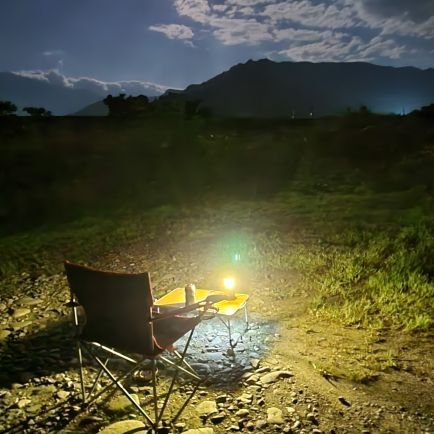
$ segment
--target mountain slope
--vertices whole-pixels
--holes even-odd
[[[105,102],[101,101],[98,101],[92,104],[91,104],[72,114],[72,116],[81,116],[85,117],[102,116],[107,116],[109,113],[108,106],[103,103]]]
[[[21,111],[24,106],[33,106],[44,107],[56,115],[68,115],[76,112],[103,99],[109,94],[116,95],[120,93],[135,95],[144,94],[150,97],[160,95],[165,87],[146,82],[135,81],[105,82],[89,78],[69,78],[55,71],[44,72],[40,71],[32,71],[22,73],[0,72],[0,100],[12,101]],[[84,115],[103,115],[107,112],[104,106],[88,109]]]
[[[215,114],[229,116],[284,117],[293,115],[297,117],[332,115],[350,108],[356,109],[364,105],[377,112],[396,112],[409,111],[434,102],[434,69],[422,70],[410,67],[398,68],[379,66],[363,62],[347,63],[274,62],[264,59],[257,61],[251,61],[234,66],[229,70],[201,84],[188,86],[182,93],[173,95],[174,98],[201,99],[204,106],[210,107]]]
[[[52,84],[46,81],[21,76],[8,72],[0,72],[0,100],[7,100],[11,101],[21,109],[26,106],[41,106],[53,112],[53,114],[63,115],[69,113],[94,102],[100,98],[99,94],[83,89],[74,89],[59,85]]]

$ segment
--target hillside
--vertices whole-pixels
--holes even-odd
[[[192,100],[199,99],[217,115],[243,117],[292,117],[301,118],[325,116],[345,112],[348,108],[357,109],[363,104],[375,112],[386,113],[407,113],[424,105],[434,102],[434,69],[423,70],[411,67],[397,68],[381,66],[361,62],[345,63],[275,62],[265,59],[239,64],[209,80],[201,84],[188,86],[183,92],[167,93],[170,97]]]

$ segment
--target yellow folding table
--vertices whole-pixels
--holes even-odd
[[[250,295],[243,293],[235,293],[233,299],[224,300],[216,303],[213,305],[218,309],[217,316],[228,329],[230,346],[233,347],[237,344],[232,342],[232,338],[231,319],[242,309],[244,313],[244,318],[246,325],[246,330],[248,327],[248,318],[247,303]],[[176,288],[161,298],[154,302],[154,306],[164,309],[181,307],[185,305],[185,288]],[[211,295],[224,295],[225,291],[220,291],[201,289],[196,289],[195,294],[195,301],[198,302],[205,301],[206,298]]]

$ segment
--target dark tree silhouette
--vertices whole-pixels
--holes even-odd
[[[126,94],[121,94],[116,97],[109,95],[103,100],[104,104],[108,106],[109,112],[109,116],[120,117],[135,117],[148,114],[151,109],[151,105],[147,96],[141,95],[135,97],[133,96],[129,96],[125,98]]]
[[[7,116],[15,114],[15,113],[17,109],[16,105],[9,101],[0,101],[0,116]]]
[[[46,108],[40,107],[25,107],[24,106],[23,111],[29,114],[30,116],[35,117],[49,117],[52,115],[51,111],[44,109]]]

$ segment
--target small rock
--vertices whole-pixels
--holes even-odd
[[[318,425],[319,424],[314,414],[312,413],[308,413],[306,417],[310,422],[316,425]]]
[[[267,425],[267,421],[260,419],[256,422],[256,428],[259,432],[264,429]]]
[[[31,297],[24,297],[17,301],[17,304],[24,306],[33,306],[42,303],[42,300],[33,298]]]
[[[300,421],[296,421],[291,427],[292,430],[296,430],[300,428],[301,427],[301,423]]]
[[[58,391],[56,395],[57,395],[58,398],[63,400],[67,398],[70,394],[70,392],[62,390]]]
[[[25,407],[32,402],[30,399],[24,398],[22,399],[20,399],[17,403],[17,407],[21,409]]]
[[[28,308],[18,308],[13,311],[12,316],[14,318],[19,318],[29,314],[32,311]]]
[[[213,428],[205,427],[203,428],[194,429],[190,429],[188,430],[183,432],[183,434],[214,434],[214,432]]]
[[[221,412],[216,415],[214,415],[210,417],[210,421],[214,424],[218,424],[222,422],[225,418],[226,417],[225,413]]]
[[[197,413],[198,413],[200,417],[206,417],[214,413],[218,413],[218,411],[216,401],[204,401],[197,405],[195,409]]]
[[[144,431],[146,427],[144,423],[140,421],[136,420],[126,420],[124,421],[117,422],[108,426],[102,430],[99,434],[124,434],[128,432],[134,432]]]
[[[245,409],[242,409],[238,410],[235,414],[235,416],[240,417],[244,417],[248,415],[249,414],[249,410]]]
[[[260,379],[261,383],[266,384],[270,384],[275,382],[282,378],[289,378],[294,376],[294,374],[290,371],[275,371],[266,374],[260,377]]]
[[[283,424],[284,422],[282,415],[282,411],[278,408],[275,407],[271,407],[267,409],[267,422],[270,424]]]
[[[126,396],[122,395],[120,395],[113,398],[108,402],[106,406],[106,410],[110,413],[125,412],[129,411],[133,405]],[[140,403],[138,396],[135,394],[131,394],[132,397],[136,403]]]
[[[218,396],[217,396],[215,400],[217,404],[221,403],[225,403],[228,399],[228,396],[226,395],[220,395]]]
[[[340,396],[339,395],[338,400],[344,405],[350,407],[351,405],[351,403],[344,398],[346,397]]]
[[[250,421],[246,423],[245,428],[249,431],[253,431],[255,428],[255,424],[251,421]]]
[[[237,400],[244,403],[249,404],[251,403],[253,399],[253,395],[248,393],[245,393],[243,394],[237,398]]]
[[[260,360],[258,359],[251,359],[250,362],[251,366],[255,369],[258,369],[259,368]]]

